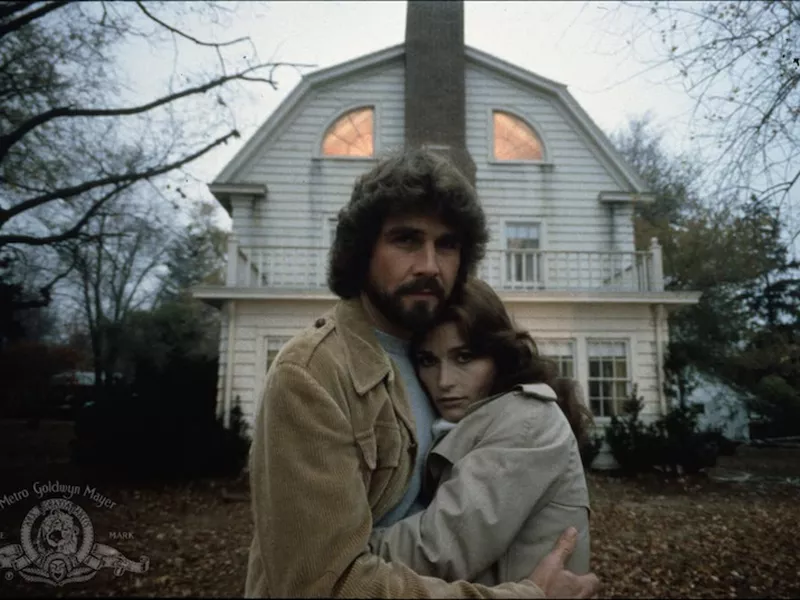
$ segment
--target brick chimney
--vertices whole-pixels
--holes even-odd
[[[408,147],[417,147],[425,144],[447,155],[474,185],[476,168],[466,148],[465,69],[464,42],[464,10],[463,1],[408,0],[405,48],[405,142]]]

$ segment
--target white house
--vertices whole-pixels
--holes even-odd
[[[599,426],[606,424],[634,383],[646,401],[645,418],[665,413],[662,366],[667,336],[667,312],[698,301],[699,294],[668,292],[663,289],[661,249],[655,242],[648,248],[635,249],[632,218],[635,203],[651,201],[644,184],[562,84],[540,77],[463,43],[463,8],[459,2],[410,2],[406,42],[305,76],[295,89],[214,180],[209,189],[231,215],[233,223],[226,285],[197,287],[194,295],[221,308],[225,317],[220,341],[219,408],[225,419],[237,398],[247,419],[251,421],[267,369],[283,343],[332,306],[336,298],[326,287],[326,263],[337,212],[349,199],[355,178],[372,167],[383,152],[421,141],[446,152],[469,171],[487,215],[492,237],[478,273],[498,291],[519,324],[531,331],[543,353],[556,358],[563,374],[578,379]]]

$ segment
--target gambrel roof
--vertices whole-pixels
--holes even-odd
[[[554,97],[557,105],[576,126],[588,144],[595,147],[603,161],[613,172],[617,180],[624,184],[627,193],[647,194],[647,187],[635,171],[617,152],[608,138],[581,107],[564,85],[523,69],[477,49],[465,45],[465,55],[468,64],[472,63],[514,80],[538,92]],[[243,169],[259,150],[269,143],[296,105],[313,89],[341,78],[352,76],[360,71],[370,70],[403,57],[405,50],[405,44],[399,44],[340,64],[304,75],[302,80],[221,171],[211,185],[212,192],[247,183],[237,179]],[[607,200],[614,201],[618,199],[610,195]]]

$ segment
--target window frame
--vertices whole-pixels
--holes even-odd
[[[565,357],[561,355],[555,357],[542,351],[540,345],[553,344],[568,344],[571,348],[572,369],[573,373],[569,379],[579,381],[578,356],[578,346],[577,339],[573,337],[559,337],[547,338],[541,337],[539,338],[534,338],[541,356],[555,361],[559,368],[559,377],[565,377],[561,372],[561,360]]]
[[[595,414],[592,408],[591,383],[594,381],[612,381],[612,383],[621,381],[620,377],[610,379],[602,377],[596,378],[591,377],[591,370],[590,363],[592,359],[591,352],[591,348],[592,344],[614,343],[623,343],[625,346],[625,357],[627,373],[627,378],[624,380],[626,384],[626,394],[623,400],[628,398],[631,393],[634,381],[633,373],[634,365],[632,349],[636,340],[630,337],[606,336],[600,337],[587,337],[585,341],[586,371],[585,370],[586,392],[586,404],[596,421],[600,423],[608,423],[613,415]],[[621,406],[616,405],[617,415],[621,414]]]
[[[539,229],[539,252],[545,252],[547,239],[546,236],[546,224],[543,219],[535,218],[528,219],[519,218],[501,220],[501,253],[502,258],[501,265],[501,274],[502,281],[506,284],[518,284],[537,283],[536,289],[547,289],[547,261],[544,254],[540,254],[541,260],[541,264],[539,270],[540,277],[538,281],[521,281],[511,280],[507,277],[508,269],[507,263],[508,257],[506,253],[509,250],[508,245],[508,229],[509,225],[516,225],[525,226],[536,225]]]
[[[528,165],[549,166],[553,165],[550,156],[548,143],[542,129],[535,120],[525,115],[524,111],[519,110],[513,107],[505,106],[492,106],[487,109],[488,113],[487,120],[487,151],[488,163],[494,165]],[[496,158],[494,152],[494,112],[502,112],[520,120],[525,124],[532,129],[534,133],[538,138],[542,148],[542,158],[538,160],[529,159],[501,160]]]
[[[378,135],[381,119],[380,105],[377,103],[367,103],[361,102],[349,105],[337,110],[325,123],[317,137],[314,149],[314,154],[312,158],[326,161],[377,162],[381,149],[379,141],[381,137]],[[331,127],[341,118],[351,112],[366,108],[371,108],[373,112],[373,153],[370,157],[343,155],[327,155],[323,154],[322,149],[326,134]]]

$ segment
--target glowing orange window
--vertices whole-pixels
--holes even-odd
[[[327,156],[342,156],[369,157],[373,156],[374,144],[374,109],[370,107],[363,107],[348,112],[335,121],[326,132],[322,144],[322,155]]]
[[[499,111],[493,111],[493,135],[494,159],[501,161],[532,160],[537,161],[544,159],[541,141],[532,128],[521,119],[511,114]]]

